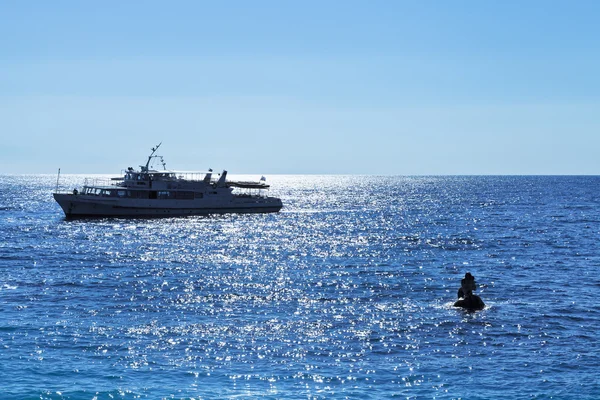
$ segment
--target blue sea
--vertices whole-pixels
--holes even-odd
[[[270,176],[271,194],[282,198],[285,207],[277,214],[148,219],[67,220],[51,196],[56,184],[56,175],[0,175],[0,399],[184,399],[247,398],[286,399],[600,399],[600,176],[443,176],[423,177],[359,176]],[[473,273],[486,308],[478,312],[468,312],[452,307],[465,272]],[[61,176],[61,188],[73,188],[83,183],[82,175]]]

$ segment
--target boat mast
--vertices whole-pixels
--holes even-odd
[[[150,162],[153,157],[154,153],[155,153],[162,143],[161,141],[158,145],[151,149],[152,151],[152,152],[148,158],[148,160],[145,167],[145,171],[146,173],[149,169],[149,166]]]
[[[59,183],[60,173],[60,169],[59,167],[58,172],[56,187],[56,193],[58,193]]]

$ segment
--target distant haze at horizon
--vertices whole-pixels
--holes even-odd
[[[122,169],[144,163],[152,147],[162,141],[161,152],[170,169],[186,170],[225,169],[234,174],[508,175],[600,175],[600,91],[597,17],[600,3],[585,1],[481,3],[472,0],[458,4],[437,2],[305,2],[291,5],[268,1],[211,4],[189,1],[92,4],[67,1],[56,4],[3,3],[0,8],[3,18],[0,35],[11,40],[0,41],[0,166],[2,173],[87,173],[118,174]]]

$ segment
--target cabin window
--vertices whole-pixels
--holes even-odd
[[[167,199],[171,198],[171,192],[167,191],[158,191],[157,194],[157,198],[162,199]]]
[[[148,199],[148,192],[146,191],[138,190],[140,191],[135,190],[137,191],[127,191],[127,197],[132,198]]]
[[[125,197],[126,197],[127,193],[125,190],[118,190],[117,192],[117,196],[122,198]]]
[[[195,192],[194,195],[195,198],[203,198],[203,193],[201,192]]]
[[[157,191],[150,191],[149,194],[149,199],[157,199]]]
[[[194,198],[194,193],[190,191],[176,191],[175,193],[175,197],[178,199],[183,199],[185,200]]]

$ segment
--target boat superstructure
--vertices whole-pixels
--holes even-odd
[[[88,178],[81,189],[66,193],[56,191],[53,196],[63,210],[67,218],[110,216],[133,217],[157,217],[218,214],[231,213],[263,213],[278,212],[282,207],[281,199],[267,195],[269,187],[264,177],[257,181],[227,181],[227,171],[214,175],[212,171],[181,171],[167,170],[162,156],[154,155],[161,144],[154,147],[145,165],[141,165],[137,170],[130,166],[121,177],[103,181]],[[159,157],[164,170],[151,169],[151,161]]]

